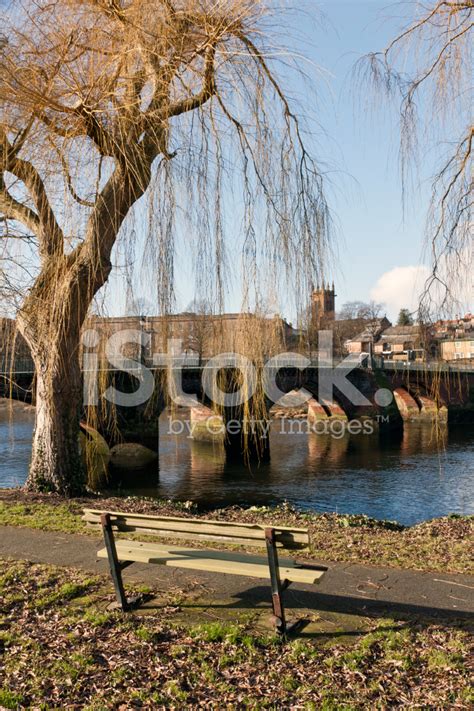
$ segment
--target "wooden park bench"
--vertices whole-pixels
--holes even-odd
[[[275,627],[282,635],[289,631],[286,621],[282,594],[291,582],[317,584],[327,568],[309,564],[289,558],[279,559],[279,550],[307,550],[309,543],[308,530],[278,526],[270,527],[254,524],[101,511],[85,509],[83,519],[89,526],[102,529],[106,547],[98,551],[98,558],[108,558],[118,603],[125,612],[132,605],[126,597],[121,572],[134,562],[159,564],[179,568],[259,578],[270,579]],[[248,555],[234,550],[223,550],[183,547],[166,543],[116,539],[113,532],[151,535],[169,540],[202,541],[239,546],[249,546],[266,549],[267,556]]]

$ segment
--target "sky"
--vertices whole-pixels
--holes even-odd
[[[428,273],[428,267],[423,263],[424,223],[429,201],[429,183],[424,184],[409,203],[407,209],[403,210],[398,157],[398,133],[396,124],[382,108],[383,100],[369,112],[360,100],[353,79],[354,64],[364,55],[384,48],[406,23],[407,3],[395,5],[385,0],[321,0],[313,4],[308,0],[306,14],[299,17],[292,32],[303,39],[302,51],[307,59],[303,66],[316,90],[317,101],[310,107],[304,100],[306,85],[298,80],[289,89],[290,97],[305,107],[305,120],[316,136],[318,156],[325,165],[329,189],[329,199],[336,225],[336,255],[333,272],[337,295],[336,309],[345,302],[354,300],[383,302],[388,318],[395,320],[401,307],[416,311],[418,293]],[[178,270],[176,280],[177,310],[185,309],[193,297],[189,270]],[[120,313],[124,306],[124,289],[112,288],[109,306],[112,312]],[[232,291],[226,303],[227,311],[240,310],[240,294]],[[289,305],[283,305],[284,316],[293,322],[296,318]],[[139,297],[146,299],[146,293],[138,293]]]
[[[402,204],[398,152],[398,135],[396,122],[388,120],[384,111],[374,105],[372,114],[360,105],[352,77],[355,61],[364,54],[384,48],[400,29],[403,9],[383,1],[333,0],[321,4],[330,25],[327,32],[321,32],[315,39],[311,54],[330,72],[329,83],[334,102],[324,104],[320,121],[327,129],[337,148],[335,161],[340,171],[333,178],[338,187],[334,209],[339,226],[339,272],[335,278],[339,305],[350,300],[375,300],[386,304],[388,317],[394,319],[401,307],[416,308],[416,285],[423,273],[423,254],[424,222],[429,200],[427,185],[415,198],[416,205],[409,205],[405,215]]]
[[[385,304],[388,317],[395,320],[401,308],[416,309],[418,294],[429,272],[424,253],[425,218],[429,206],[430,190],[429,176],[434,172],[435,155],[431,164],[423,166],[420,186],[403,207],[399,163],[399,135],[397,122],[384,107],[382,98],[369,109],[354,80],[354,66],[358,59],[367,53],[383,49],[401,30],[414,3],[394,3],[389,0],[326,0],[318,3],[326,19],[324,31],[314,31],[314,40],[305,48],[310,58],[326,70],[325,81],[318,80],[321,103],[317,118],[328,134],[326,150],[334,171],[330,176],[333,187],[332,204],[336,219],[338,247],[335,279],[337,296],[336,308],[345,302],[355,300],[368,301],[372,299]],[[323,158],[325,146],[322,142]]]

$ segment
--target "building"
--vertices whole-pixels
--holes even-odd
[[[375,319],[367,324],[362,332],[346,342],[346,350],[352,354],[370,353],[383,359],[395,361],[425,361],[428,355],[433,355],[433,343],[430,329],[426,329],[419,325],[392,326],[386,317]]]
[[[179,353],[197,359],[199,363],[221,353],[232,353],[243,354],[257,359],[261,357],[266,358],[285,350],[295,337],[295,332],[291,325],[279,316],[265,317],[249,313],[207,314],[186,312],[167,316],[145,317],[136,316],[128,317],[91,317],[84,326],[84,330],[98,330],[100,337],[100,350],[105,358],[105,349],[110,338],[116,334],[132,331],[144,334],[143,346],[135,339],[126,341],[125,336],[118,355],[151,364],[154,354],[168,353],[170,340],[179,341]],[[87,336],[84,346],[88,346]]]
[[[361,318],[351,318],[347,319],[337,319],[333,322],[329,324],[328,328],[333,332],[333,346],[335,355],[343,357],[347,354],[347,349],[346,344],[363,331],[368,325],[371,319]]]
[[[377,342],[374,346],[374,351],[375,355],[383,356],[384,359],[406,361],[410,360],[425,361],[429,345],[423,329],[418,325],[408,325],[404,326],[392,326],[385,329],[381,334]]]
[[[351,339],[347,340],[345,344],[346,351],[350,354],[354,354],[369,353],[374,350],[374,346],[378,341],[381,335],[386,329],[391,327],[391,322],[385,317],[369,320],[365,325],[363,331],[358,334]]]
[[[325,285],[323,280],[322,288],[317,287],[312,293],[311,306],[311,315],[312,327],[317,331],[327,328],[335,319],[335,301],[336,295],[335,293],[334,282],[331,287]]]
[[[433,333],[434,337],[440,340],[445,339],[455,339],[469,337],[470,334],[474,334],[474,314],[469,313],[464,316],[455,319],[445,320],[438,320],[433,326]]]
[[[441,340],[439,344],[439,352],[441,360],[446,361],[470,361],[474,360],[474,337],[472,336],[469,338],[461,338]]]

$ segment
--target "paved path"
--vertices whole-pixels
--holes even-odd
[[[318,586],[294,585],[288,591],[288,606],[318,611],[326,610],[353,615],[366,615],[384,613],[401,616],[405,613],[441,617],[444,621],[474,618],[474,576],[422,572],[339,563],[325,563],[330,568]],[[15,527],[0,527],[0,558],[11,558],[78,568],[99,573],[107,573],[106,561],[96,561],[96,550],[103,545],[99,538],[51,532]],[[183,571],[156,565],[135,564],[124,571],[124,581],[131,580],[143,582],[164,591],[176,588],[189,589],[199,587],[206,598],[228,601],[228,607],[245,605],[250,607],[261,602],[269,603],[269,590],[264,581],[235,576],[205,574],[195,571]]]

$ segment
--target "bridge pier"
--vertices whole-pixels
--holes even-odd
[[[319,424],[319,423],[323,423],[328,421],[329,417],[326,411],[323,407],[315,398],[311,398],[308,402],[308,413],[307,417],[308,425],[310,429],[317,429]]]
[[[415,399],[405,389],[398,387],[393,390],[393,394],[401,417],[404,422],[411,421],[415,421],[419,419],[420,409]]]
[[[193,440],[203,442],[224,443],[225,435],[225,425],[222,417],[209,408],[203,405],[190,407],[190,432]]]
[[[424,395],[418,393],[417,398],[421,406],[421,411],[427,419],[433,420],[436,419],[447,423],[448,415],[448,411],[446,406],[442,403],[438,404],[435,400]]]
[[[346,413],[338,403],[334,401],[323,401],[323,405],[329,412],[330,420],[334,421],[336,420],[341,422],[348,423],[348,417]]]
[[[442,403],[438,404],[433,398],[419,392],[410,392],[402,387],[398,387],[393,390],[396,403],[403,421],[406,422],[414,421],[419,422],[447,422],[448,418],[448,408]]]
[[[228,408],[224,410],[224,415],[216,414],[211,408],[201,405],[190,408],[190,429],[193,440],[198,442],[217,443],[223,445],[227,460],[235,462],[248,461],[268,461],[270,457],[269,430],[269,420],[248,420],[240,409]]]

